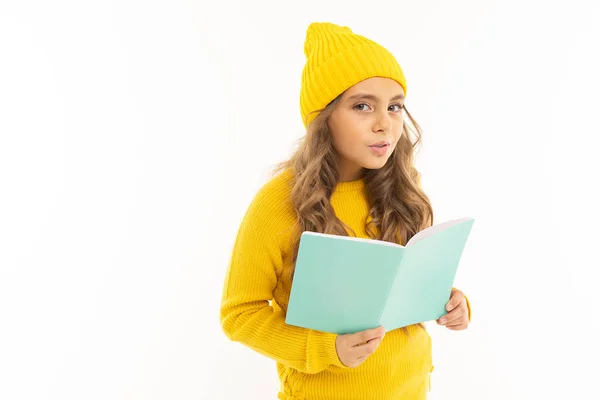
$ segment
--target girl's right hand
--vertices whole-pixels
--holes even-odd
[[[363,363],[377,348],[381,342],[385,334],[385,330],[382,326],[377,328],[371,329],[352,334],[338,335],[336,339],[336,349],[338,357],[343,364],[348,367],[356,367]]]

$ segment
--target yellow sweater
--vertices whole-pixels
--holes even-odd
[[[379,347],[366,361],[356,368],[345,367],[339,360],[335,345],[336,335],[287,325],[285,319],[291,286],[290,272],[291,228],[295,221],[295,214],[290,201],[290,194],[293,175],[289,169],[264,184],[252,201],[240,226],[224,284],[220,316],[222,328],[229,339],[239,342],[276,361],[281,384],[278,398],[282,400],[351,400],[426,399],[429,388],[429,375],[433,369],[430,336],[421,324],[409,326],[410,336],[399,329],[387,332]],[[358,237],[368,237],[364,226],[369,210],[364,181],[339,182],[330,200],[336,215],[353,229]]]

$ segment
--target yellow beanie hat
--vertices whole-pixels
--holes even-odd
[[[361,81],[373,77],[384,77],[396,80],[403,88],[406,97],[406,82],[402,69],[392,54],[382,46],[365,37],[353,33],[350,28],[326,22],[315,22],[308,25],[304,47],[306,62],[302,74],[300,100],[301,114],[305,127],[318,115],[314,112],[322,109],[339,95],[352,86]]]

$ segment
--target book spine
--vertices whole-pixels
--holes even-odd
[[[398,252],[399,256],[395,272],[388,289],[388,292],[385,297],[385,302],[378,318],[378,323],[380,327],[382,323],[382,318],[386,310],[387,312],[388,303],[391,291],[395,285],[396,280],[404,255],[406,248],[400,247]],[[385,326],[386,330],[389,328]]]

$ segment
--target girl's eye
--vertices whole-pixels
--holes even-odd
[[[365,103],[361,103],[354,106],[355,110],[357,107],[364,106],[369,106]],[[360,111],[364,111],[364,109],[357,109]]]
[[[362,109],[359,107],[363,106],[368,107],[368,104],[364,103],[361,103],[354,106],[355,109],[358,109],[358,111],[365,111],[365,109]],[[400,111],[404,108],[403,104],[395,104],[390,107],[396,107],[398,108],[394,111]]]

